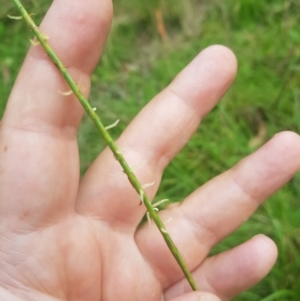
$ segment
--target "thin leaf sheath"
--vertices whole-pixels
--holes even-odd
[[[186,265],[179,251],[171,238],[159,216],[153,207],[142,186],[129,166],[115,143],[93,108],[81,92],[80,89],[74,81],[63,64],[50,46],[45,35],[43,35],[19,0],[12,0],[19,10],[22,16],[33,31],[38,40],[60,72],[84,108],[86,112],[94,123],[114,155],[117,161],[119,162],[128,178],[129,181],[138,194],[140,195],[141,201],[145,206],[154,222],[158,228],[172,254],[176,260],[193,290],[197,290],[197,285]]]

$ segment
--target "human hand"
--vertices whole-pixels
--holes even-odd
[[[0,215],[1,250],[0,257],[0,299],[5,301],[34,300],[48,301],[69,300],[99,301],[132,300],[158,301],[162,300],[191,301],[201,297],[198,292],[188,293],[190,289],[177,265],[156,228],[147,224],[136,229],[146,209],[139,205],[139,199],[110,151],[106,149],[93,164],[80,182],[76,131],[82,115],[82,108],[72,95],[66,97],[57,92],[69,90],[64,81],[40,46],[30,49],[10,97],[0,130]],[[234,230],[252,214],[259,204],[289,180],[300,167],[300,141],[298,135],[286,132],[276,136],[258,151],[243,160],[235,167],[204,185],[187,198],[182,205],[172,205],[159,213],[163,220],[173,219],[166,226],[193,274],[201,291],[212,292],[222,300],[228,300],[255,284],[268,273],[276,258],[276,246],[267,237],[259,236],[227,252],[208,258],[207,254],[215,244]],[[142,184],[155,181],[155,186],[146,190],[152,199],[157,190],[163,170],[189,139],[203,118],[223,95],[233,79],[236,71],[236,62],[232,53],[224,47],[214,46],[205,50],[162,92],[146,106],[116,142],[131,166],[146,162],[136,173]],[[109,1],[55,0],[40,29],[49,35],[50,43],[77,82],[89,92],[90,76],[99,58],[110,26],[112,9]]]

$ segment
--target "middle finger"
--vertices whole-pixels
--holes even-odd
[[[223,95],[231,83],[236,73],[236,60],[232,52],[222,46],[212,46],[201,52],[175,79],[171,84],[148,104],[135,119],[116,142],[129,164],[138,168],[134,171],[142,184],[154,182],[155,184],[146,190],[147,195],[152,199],[157,190],[164,168],[186,143],[197,128],[201,120],[213,107]],[[96,160],[85,175],[81,182],[77,204],[77,211],[82,214],[90,214],[98,217],[114,227],[127,231],[133,232],[140,221],[146,209],[139,205],[139,197],[131,186],[126,176],[122,174],[121,167],[107,148]]]

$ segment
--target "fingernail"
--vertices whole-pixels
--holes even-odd
[[[196,301],[219,301],[221,300],[217,297],[213,295],[209,294],[201,294],[198,298],[198,300]]]

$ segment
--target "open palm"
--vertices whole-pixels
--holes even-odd
[[[79,182],[79,159],[76,135],[83,111],[74,96],[61,93],[70,90],[41,47],[37,46],[30,49],[10,97],[1,125],[0,138],[0,296],[2,301],[37,300],[45,301],[64,300],[76,301],[189,300],[201,295],[189,292],[190,288],[156,228],[147,224],[136,229],[146,209],[139,205],[139,199],[108,148],[102,152]],[[160,212],[163,221],[169,220],[166,227],[193,274],[201,291],[212,292],[222,300],[227,300],[253,285],[268,273],[276,258],[276,247],[272,241],[261,235],[227,252],[208,258],[207,254],[214,245],[244,222],[264,200],[278,189],[296,173],[300,165],[300,141],[297,134],[286,132],[277,135],[257,152],[241,161],[238,165],[201,187],[187,198],[182,205],[173,205]],[[141,183],[156,182],[146,191],[151,199],[155,196],[164,168],[190,138],[202,119],[223,95],[233,79],[236,71],[236,60],[229,50],[221,46],[212,46],[204,51],[163,91],[146,106],[116,142],[131,166],[141,165],[135,172]],[[101,54],[111,23],[112,8],[109,0],[55,0],[41,26],[41,30],[49,35],[51,44],[86,95],[89,91],[90,76]]]

